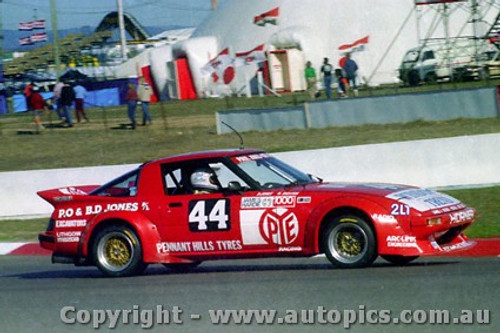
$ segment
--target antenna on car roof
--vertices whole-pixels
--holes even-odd
[[[244,149],[244,144],[243,139],[239,132],[236,130],[231,126],[225,122],[223,121],[220,122],[225,125],[235,133],[239,137],[240,141],[240,145],[239,149]]]

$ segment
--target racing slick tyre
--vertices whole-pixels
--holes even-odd
[[[326,228],[322,238],[322,248],[330,262],[336,267],[347,268],[356,268],[365,267],[371,265],[377,256],[377,249],[376,238],[372,228],[369,223],[357,216],[353,215],[344,215],[334,219]]]
[[[403,266],[418,258],[418,256],[411,256],[391,255],[381,255],[382,258],[391,263],[395,265],[402,266]]]
[[[129,276],[139,274],[148,266],[142,260],[142,249],[140,241],[134,231],[127,227],[118,225],[111,225],[99,231],[96,236],[92,248],[92,257],[95,263],[101,272],[107,276],[116,277]]]
[[[168,264],[162,264],[167,268],[177,272],[187,272],[201,264],[201,262],[194,262],[190,263],[186,263]]]

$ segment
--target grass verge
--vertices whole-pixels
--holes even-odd
[[[500,207],[495,200],[500,196],[500,186],[486,188],[453,190],[444,192],[455,197],[470,206],[476,208],[477,212],[477,220],[471,227],[466,230],[466,235],[473,238],[482,237],[500,236]],[[18,220],[6,220],[0,221],[0,242],[36,242],[38,234],[46,229],[48,218],[42,219]]]

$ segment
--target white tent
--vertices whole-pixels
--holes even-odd
[[[419,43],[423,38],[438,37],[453,37],[473,34],[470,22],[470,4],[466,2],[447,4],[447,12],[443,13],[443,4],[416,6],[413,0],[232,0],[221,3],[220,7],[211,14],[206,21],[197,27],[190,39],[172,45],[170,51],[180,53],[187,58],[192,77],[198,96],[206,96],[210,78],[201,68],[222,50],[229,47],[230,56],[237,52],[248,51],[261,44],[265,44],[267,50],[292,49],[300,50],[303,54],[303,61],[310,60],[318,72],[323,58],[327,56],[335,67],[339,67],[339,61],[345,54],[346,50],[354,50],[352,57],[360,68],[358,74],[361,80],[372,85],[397,82],[397,70],[405,52]],[[484,28],[476,29],[476,34],[484,33],[498,15],[498,5],[485,0],[481,13]],[[231,82],[236,90],[247,81],[249,69],[236,68],[236,80]],[[265,15],[278,7],[279,15],[271,17]],[[155,76],[154,67],[163,69],[167,66],[155,64],[151,67]],[[255,21],[263,18],[270,19],[258,25]],[[155,63],[155,58],[151,56],[151,64]],[[165,77],[165,72],[159,76]],[[250,71],[253,75],[255,68]]]

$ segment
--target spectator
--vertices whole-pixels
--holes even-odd
[[[355,61],[351,59],[351,57],[350,53],[346,53],[346,59],[343,67],[348,81],[350,86],[352,87],[355,95],[357,96],[358,94],[356,79],[358,67]]]
[[[317,79],[315,70],[312,66],[312,63],[309,61],[307,61],[305,71],[305,75],[307,87],[307,90],[309,94],[311,100],[314,100],[316,97],[316,79]]]
[[[349,86],[349,82],[348,81],[344,76],[342,70],[343,69],[337,68],[339,69],[335,69],[335,75],[337,79],[338,91],[339,96],[340,98],[344,98],[348,97]]]
[[[36,126],[37,130],[37,132],[39,132],[44,129],[44,127],[41,121],[41,116],[44,112],[48,112],[48,109],[46,104],[45,101],[42,96],[39,92],[39,88],[35,86],[32,89],[30,96],[30,104],[32,108],[33,120]]]
[[[145,127],[146,123],[151,124],[152,120],[149,111],[149,104],[151,97],[153,94],[153,92],[150,86],[146,81],[144,77],[141,77],[139,80],[138,94],[138,98],[141,104],[142,109],[143,113],[143,118],[142,125]]]
[[[89,122],[89,119],[86,114],[84,108],[84,101],[87,94],[87,90],[80,84],[79,83],[74,87],[75,97],[75,110],[77,121],[79,124],[82,116],[86,121],[87,122]]]
[[[138,96],[136,88],[134,83],[130,82],[128,85],[128,90],[126,94],[127,110],[128,116],[131,121],[131,126],[135,131],[136,127],[135,114],[138,100]]]
[[[60,99],[61,99],[61,103],[64,113],[66,119],[66,123],[67,127],[73,127],[73,125],[71,113],[71,109],[70,109],[75,99],[75,93],[73,87],[67,82],[65,82],[61,90],[61,94]]]
[[[324,84],[325,92],[327,99],[331,99],[331,88],[332,76],[333,66],[329,63],[329,59],[325,57],[321,69],[321,71],[323,75],[323,80]]]
[[[65,117],[63,112],[63,108],[61,103],[61,99],[60,99],[62,87],[64,86],[64,83],[59,81],[55,85],[53,91],[54,100],[55,108],[57,114],[60,119],[60,120],[65,121]]]
[[[26,102],[26,106],[28,111],[32,111],[33,109],[31,104],[31,100],[32,90],[34,87],[34,83],[32,82],[26,85],[24,89],[24,94]]]

